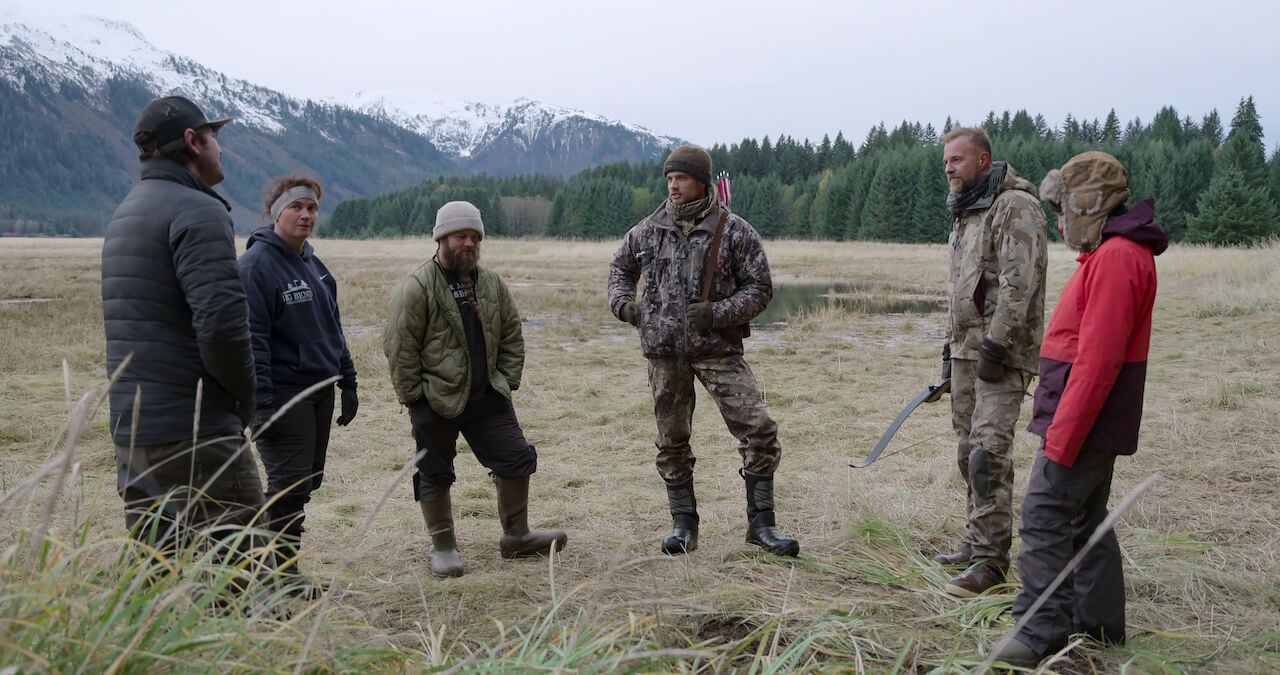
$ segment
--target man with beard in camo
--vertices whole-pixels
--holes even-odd
[[[498,514],[503,532],[498,543],[502,558],[532,557],[563,549],[568,538],[562,530],[529,530],[527,512],[530,477],[538,466],[535,448],[524,437],[510,398],[520,385],[524,362],[524,346],[520,316],[508,288],[497,273],[478,264],[484,227],[479,209],[465,201],[453,201],[442,206],[437,213],[432,237],[439,243],[436,255],[402,280],[393,295],[384,342],[392,382],[400,402],[409,408],[413,435],[420,453],[413,485],[430,537],[429,561],[431,573],[438,578],[462,576],[464,569],[456,542],[450,492],[455,479],[454,462],[458,435],[464,436],[477,460],[489,470],[497,492]]]
[[[936,556],[935,560],[946,565],[964,565],[968,568],[946,585],[946,593],[962,597],[974,597],[1006,581],[1012,535],[1012,440],[1022,401],[1037,370],[1043,327],[1047,255],[1046,220],[1033,184],[1022,178],[1005,162],[991,160],[990,140],[982,128],[958,128],[943,136],[945,169],[951,190],[946,203],[952,215],[949,320],[944,357],[950,360],[953,427],[957,438],[957,461],[967,487],[967,520],[963,543],[956,553]]]
[[[693,483],[694,456],[690,443],[695,398],[694,379],[700,381],[718,406],[731,434],[737,439],[743,466],[739,473],[745,480],[748,524],[745,541],[779,555],[798,556],[800,543],[777,530],[774,509],[774,475],[782,455],[775,422],[770,416],[752,372],[743,356],[743,341],[751,320],[765,309],[772,296],[771,274],[759,235],[749,223],[720,204],[712,182],[712,159],[704,149],[687,145],[674,150],[663,165],[670,196],[653,213],[629,230],[612,260],[608,285],[610,309],[616,317],[638,328],[647,365],[657,424],[657,469],[666,485],[674,532],[663,540],[661,550],[668,554],[688,553],[697,548],[699,521]],[[637,282],[644,276],[643,295],[636,297]]]

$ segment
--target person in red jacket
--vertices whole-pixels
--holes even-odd
[[[1113,155],[1093,150],[1073,157],[1059,170],[1051,170],[1040,186],[1041,197],[1055,212],[1066,243],[1079,252],[1078,267],[1066,285],[1052,315],[1040,349],[1039,380],[1028,430],[1044,438],[1032,468],[1021,510],[1021,547],[1017,562],[1023,586],[1013,604],[1013,617],[1021,619],[1105,519],[1116,456],[1136,453],[1157,281],[1155,258],[1167,248],[1168,236],[1154,220],[1154,201],[1149,199],[1127,209],[1129,194],[1127,170]],[[1064,648],[1070,635],[1081,633],[1104,643],[1121,644],[1125,641],[1125,600],[1121,553],[1114,533],[1110,532],[1087,553],[1077,568],[1018,632],[1007,636],[994,647],[996,660],[1032,668],[1046,655]]]

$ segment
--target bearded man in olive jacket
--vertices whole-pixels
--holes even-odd
[[[450,494],[458,434],[464,435],[475,457],[489,470],[497,489],[498,511],[503,530],[499,543],[502,558],[544,555],[567,544],[566,534],[559,530],[530,530],[526,519],[530,476],[536,471],[536,450],[523,435],[510,396],[520,385],[525,355],[521,320],[509,290],[497,273],[478,265],[484,229],[480,211],[467,201],[445,203],[438,211],[432,237],[439,243],[436,255],[407,276],[394,292],[383,346],[398,401],[408,407],[419,455],[413,486],[432,542],[429,554],[431,573],[440,578],[461,576],[464,571],[456,541]]]

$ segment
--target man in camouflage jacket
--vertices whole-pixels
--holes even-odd
[[[950,188],[947,205],[952,213],[949,322],[944,355],[950,358],[953,427],[956,433],[958,466],[966,482],[968,519],[962,545],[956,553],[936,557],[939,563],[969,567],[945,586],[948,594],[973,597],[1005,581],[1012,535],[1012,441],[1022,401],[1037,370],[1043,327],[1047,249],[1045,217],[1034,187],[1005,162],[991,162],[990,140],[981,128],[958,128],[944,136],[944,160]]]
[[[695,402],[694,378],[700,381],[717,404],[730,432],[737,438],[746,486],[748,525],[746,541],[781,555],[797,556],[800,544],[776,529],[772,480],[781,456],[776,424],[769,414],[751,370],[744,359],[742,340],[751,319],[763,312],[772,296],[771,274],[759,235],[749,223],[720,204],[711,183],[712,161],[704,148],[683,146],[673,151],[663,166],[670,196],[656,211],[629,230],[612,260],[609,282],[609,303],[614,316],[639,328],[642,350],[646,357],[657,422],[657,468],[667,487],[674,532],[662,542],[662,551],[672,555],[696,550],[699,519],[693,487],[694,456],[689,442]],[[712,255],[716,256],[709,289],[703,289]],[[720,226],[724,227],[716,250],[711,250]],[[637,283],[643,275],[644,285],[640,297],[636,296]]]

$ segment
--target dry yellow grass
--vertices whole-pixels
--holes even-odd
[[[339,279],[343,316],[362,383],[360,416],[334,433],[325,483],[309,507],[305,568],[337,582],[321,654],[371,642],[407,652],[409,670],[453,664],[519,643],[513,636],[536,634],[569,648],[574,631],[616,631],[617,645],[638,638],[643,648],[702,652],[671,661],[678,670],[783,668],[782,655],[797,655],[787,668],[914,671],[974,667],[985,647],[1007,629],[1010,593],[964,602],[941,593],[947,575],[927,558],[957,541],[962,497],[945,403],[918,410],[877,465],[856,472],[846,465],[865,454],[904,402],[938,374],[942,314],[870,316],[826,306],[750,338],[747,354],[779,422],[784,458],[778,476],[779,526],[803,544],[799,561],[770,557],[743,543],[745,504],[734,444],[707,398],[700,397],[694,433],[702,530],[699,551],[685,558],[654,556],[669,524],[663,487],[653,467],[654,426],[642,357],[633,331],[609,315],[604,298],[608,261],[616,242],[486,240],[483,262],[504,274],[526,319],[527,371],[515,407],[541,461],[532,486],[531,521],[568,530],[570,546],[553,562],[499,560],[494,494],[482,467],[466,454],[459,456],[455,504],[466,576],[441,582],[427,573],[425,533],[408,483],[391,484],[413,451],[407,420],[390,389],[380,341],[388,294],[399,278],[432,255],[433,242],[413,239],[370,242],[316,240],[316,249]],[[1280,247],[1242,250],[1175,247],[1157,260],[1161,276],[1140,453],[1117,463],[1116,498],[1156,470],[1164,477],[1117,528],[1127,561],[1131,642],[1121,649],[1087,649],[1066,671],[1104,670],[1262,672],[1280,669],[1280,406],[1273,395],[1280,375],[1275,327],[1280,326]],[[8,490],[53,455],[69,409],[61,362],[68,361],[72,398],[105,380],[98,277],[100,240],[0,240],[0,300],[49,298],[50,302],[0,303],[0,490]],[[814,279],[882,281],[923,295],[943,293],[947,249],[941,246],[768,242],[776,284]],[[91,426],[71,489],[60,495],[54,534],[88,526],[92,537],[117,537],[124,533],[104,416]],[[1050,254],[1050,307],[1076,263],[1061,246]],[[1034,447],[1033,438],[1022,430],[1015,439],[1020,494]],[[391,490],[386,509],[372,509]]]

